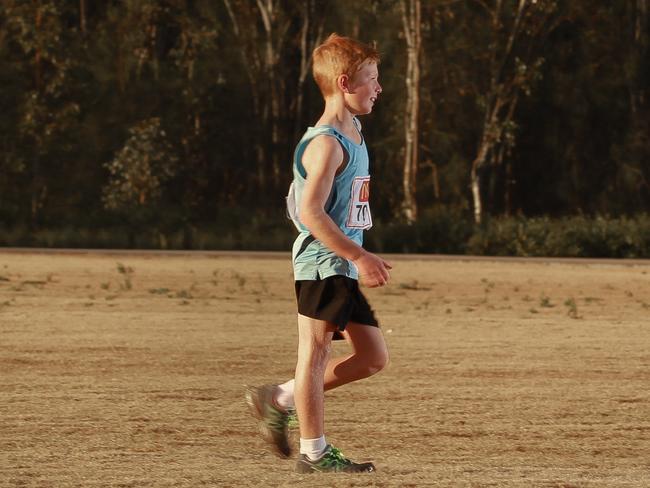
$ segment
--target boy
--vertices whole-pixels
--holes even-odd
[[[253,414],[260,419],[265,437],[282,457],[292,454],[288,439],[288,425],[295,406],[300,426],[300,453],[296,467],[297,472],[374,472],[374,464],[352,462],[326,442],[324,434],[324,391],[367,377],[383,369],[388,360],[387,348],[373,312],[358,286],[358,279],[367,287],[384,286],[388,281],[390,264],[362,248],[363,231],[372,225],[369,203],[369,164],[367,150],[356,116],[370,113],[382,89],[378,81],[378,51],[353,39],[332,34],[313,54],[313,74],[325,100],[325,110],[314,127],[309,127],[295,149],[293,167],[294,178],[287,200],[289,214],[300,232],[294,244],[292,253],[298,309],[299,346],[295,378],[281,385],[267,385],[247,390],[247,402]],[[345,338],[352,347],[352,355],[329,359],[332,338]]]

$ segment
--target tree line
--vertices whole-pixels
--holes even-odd
[[[143,228],[166,230],[207,226],[217,221],[244,228],[254,219],[283,219],[283,197],[291,178],[292,151],[303,130],[315,121],[324,105],[310,74],[311,50],[332,31],[376,44],[382,55],[380,78],[384,89],[374,113],[363,120],[373,172],[372,207],[377,221],[408,223],[445,210],[477,223],[497,216],[556,217],[575,215],[633,216],[650,209],[650,48],[648,0],[429,0],[367,0],[353,3],[340,0],[109,0],[102,2],[51,0],[3,0],[0,11],[0,227],[37,229],[61,226],[122,226],[132,234]]]

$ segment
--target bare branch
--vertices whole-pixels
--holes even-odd
[[[236,36],[240,38],[240,34],[238,22],[233,10],[230,0],[223,0],[228,13],[233,25],[233,30]]]
[[[257,0],[258,9],[259,9],[266,32],[270,35],[272,28],[270,16],[273,8],[271,0],[267,0],[267,5],[265,6],[262,2],[262,0]]]

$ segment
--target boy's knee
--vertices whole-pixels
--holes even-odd
[[[374,353],[369,359],[367,366],[367,372],[369,376],[373,375],[381,371],[387,366],[389,362],[389,358],[388,351],[384,349]]]

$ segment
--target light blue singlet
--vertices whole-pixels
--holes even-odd
[[[350,157],[343,171],[336,176],[332,189],[325,205],[325,211],[339,227],[345,235],[359,245],[363,244],[363,230],[371,228],[372,222],[369,205],[369,160],[365,141],[361,137],[361,144],[357,144],[331,126],[324,125],[316,127],[309,127],[296,147],[293,160],[293,179],[287,199],[288,213],[300,233],[294,242],[292,256],[295,280],[315,280],[337,275],[342,275],[358,280],[358,271],[353,263],[335,254],[312,236],[308,229],[300,221],[300,201],[305,183],[306,172],[301,162],[303,154],[309,142],[316,136],[323,135],[335,137]]]

